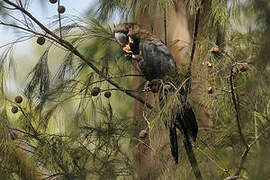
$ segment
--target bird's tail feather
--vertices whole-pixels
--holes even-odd
[[[193,110],[189,104],[187,104],[184,108],[184,115],[183,119],[185,128],[187,129],[188,133],[192,138],[195,143],[196,140],[198,131],[198,127],[195,115]]]
[[[169,127],[170,133],[170,139],[171,149],[171,153],[174,158],[176,165],[178,162],[178,142],[177,138],[176,127],[174,123],[172,121],[170,124],[170,129]]]

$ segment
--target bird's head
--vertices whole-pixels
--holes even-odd
[[[125,45],[129,44],[131,34],[135,29],[138,30],[141,28],[136,24],[134,23],[122,23],[120,24],[119,24],[115,27],[114,32],[115,39],[116,39],[118,43],[122,46],[127,46]]]
[[[134,35],[134,32],[139,32],[140,30],[140,26],[134,23],[121,23],[116,26],[114,30],[114,34],[115,38],[119,44],[123,47],[124,47],[123,50],[128,53],[132,52],[131,51],[131,47],[129,46],[133,46],[130,44],[134,43],[132,35]]]

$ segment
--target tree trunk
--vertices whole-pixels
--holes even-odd
[[[161,39],[166,42],[180,68],[181,68],[180,64],[188,64],[190,61],[190,55],[192,44],[192,38],[194,21],[194,17],[189,15],[189,13],[186,9],[186,6],[183,0],[178,0],[174,7],[168,7],[161,12],[155,5],[152,5],[150,15],[148,10],[139,12],[138,15],[134,15],[135,22],[139,24],[150,31]],[[170,155],[169,134],[167,129],[163,128],[156,132],[152,132],[152,136],[145,139],[144,143],[140,142],[136,142],[132,144],[136,168],[138,176],[138,179],[152,179],[161,178],[170,179],[169,175],[174,175],[176,167],[174,164],[173,158],[168,155]],[[192,86],[191,101],[196,113],[196,117],[200,128],[211,127],[212,123],[210,119],[209,111],[206,107],[207,88],[208,84],[207,79],[207,68],[202,65],[199,51],[199,47],[197,44],[195,51],[195,56],[192,68]],[[140,131],[146,127],[145,121],[143,119],[142,114],[143,108],[141,104],[135,102],[135,107],[134,112],[135,116],[134,123],[134,136],[138,137]],[[165,164],[157,157],[158,151],[162,151],[169,156],[169,160]],[[201,23],[199,25],[200,28],[203,21],[207,14],[207,10],[210,4],[209,0],[205,2],[208,5],[203,7],[203,12],[200,16]],[[145,145],[149,142],[149,138],[151,138],[152,146],[153,150]],[[144,81],[135,81],[134,86],[136,87]],[[165,173],[161,171],[163,165],[167,172]],[[149,97],[149,101],[153,103],[153,96]],[[200,29],[197,37],[200,38]]]

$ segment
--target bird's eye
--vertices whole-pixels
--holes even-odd
[[[115,33],[115,38],[119,43],[123,44],[127,44],[128,39],[126,35],[123,33]]]

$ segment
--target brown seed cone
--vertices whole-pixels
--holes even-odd
[[[23,100],[22,96],[16,96],[15,98],[15,102],[19,104],[23,101]]]
[[[15,114],[16,113],[18,112],[18,107],[17,106],[13,106],[11,110],[11,112]]]
[[[50,3],[54,4],[57,3],[57,0],[49,0],[50,2]]]
[[[38,37],[36,42],[38,43],[36,44],[43,45],[45,42],[45,38],[41,36],[39,37]]]
[[[91,92],[92,97],[93,96],[97,96],[101,91],[102,90],[98,87],[94,87]]]
[[[61,14],[63,14],[65,11],[66,10],[64,6],[62,5],[61,4],[58,8],[58,12]]]
[[[106,98],[110,98],[111,96],[111,92],[108,91],[104,93],[104,95]]]

